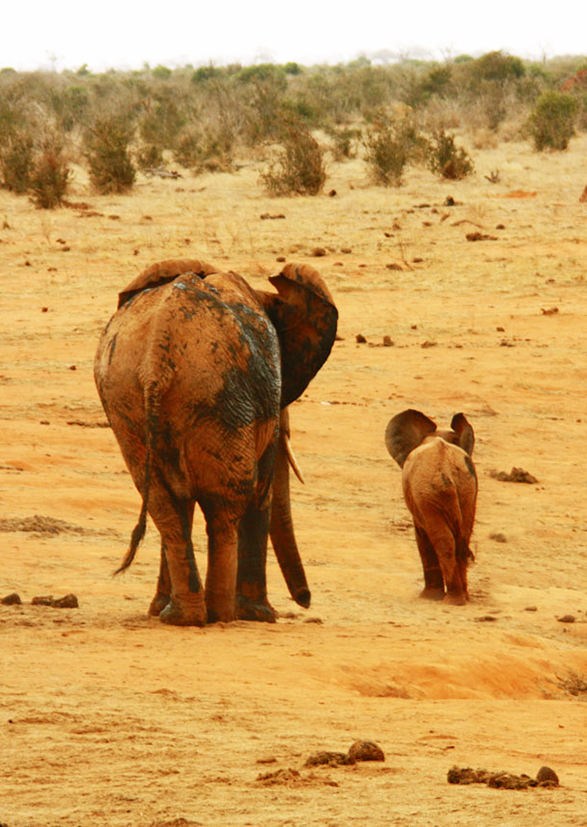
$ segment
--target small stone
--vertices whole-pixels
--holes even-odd
[[[304,766],[308,767],[324,765],[332,766],[347,765],[355,764],[355,759],[349,755],[341,752],[325,751],[320,751],[311,754],[306,761]]]
[[[356,335],[356,342],[359,343],[366,343],[367,341],[366,337],[362,334],[360,334],[360,333]]]
[[[389,335],[384,335],[383,340],[383,346],[386,347],[391,347],[395,344]]]
[[[325,248],[320,247],[316,247],[312,252],[312,256],[317,257],[322,257],[327,255],[327,252]]]
[[[348,753],[348,757],[353,759],[353,761],[385,761],[385,757],[383,751],[379,745],[371,741],[358,740],[353,743],[349,749]]]
[[[11,593],[0,600],[0,604],[5,605],[21,605],[22,601],[20,597],[17,593]]]
[[[47,606],[55,608],[78,608],[78,598],[73,594],[68,594],[61,598],[54,599],[52,595],[35,597],[31,600],[32,605],[36,605]]]
[[[551,768],[547,766],[542,766],[539,770],[536,777],[537,782],[541,785],[546,786],[559,786],[559,779],[555,771]]]
[[[31,601],[32,605],[51,606],[53,605],[53,595],[47,596],[39,596],[33,597]]]
[[[576,619],[575,616],[571,615],[572,614],[568,614],[557,618],[558,621],[562,623],[574,623]]]
[[[55,608],[78,608],[79,606],[78,600],[75,595],[70,593],[61,598],[53,601],[51,605]]]

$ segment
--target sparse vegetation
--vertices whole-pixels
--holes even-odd
[[[422,163],[423,135],[430,145],[427,162],[435,173],[456,180],[472,172],[473,160],[454,143],[456,134],[472,146],[516,139],[531,140],[537,150],[564,150],[576,130],[587,126],[587,96],[581,80],[584,56],[555,58],[537,63],[495,50],[475,59],[465,54],[447,61],[391,60],[374,65],[364,56],[345,65],[303,67],[296,63],[169,68],[161,65],[132,72],[92,73],[85,64],[77,71],[22,73],[0,69],[0,186],[18,194],[29,192],[34,154],[39,151],[39,125],[47,126],[72,146],[74,156],[88,164],[92,184],[98,192],[124,192],[133,188],[136,170],[161,165],[166,154],[197,174],[205,170],[233,171],[237,155],[258,158],[261,148],[273,143],[282,146],[281,160],[273,160],[266,184],[275,191],[318,192],[325,182],[323,161],[309,162],[318,130],[329,136],[335,162],[362,156],[374,181],[386,185],[400,185],[409,164]],[[288,175],[298,165],[314,167],[307,180],[298,172]],[[379,118],[381,112],[402,113],[386,120]],[[285,132],[296,123],[297,141]]]

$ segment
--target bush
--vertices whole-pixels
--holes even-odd
[[[33,165],[34,144],[32,138],[24,132],[14,132],[0,151],[0,170],[2,187],[17,194],[24,193],[29,190]]]
[[[324,130],[328,136],[332,139],[334,146],[333,152],[335,160],[340,161],[356,157],[356,143],[360,140],[362,133],[360,129],[343,126],[337,126],[325,125]]]
[[[216,123],[210,122],[206,128],[195,126],[186,127],[180,135],[173,152],[175,162],[193,170],[196,174],[205,171],[214,172],[231,171],[233,164],[233,151],[234,135],[227,125],[220,121]]]
[[[125,116],[106,116],[95,123],[93,128],[88,133],[86,139],[86,155],[89,165],[91,183],[98,193],[103,194],[128,192],[133,187],[136,175],[136,171],[132,163],[129,152],[129,144],[132,138],[132,127]]]
[[[542,94],[538,100],[529,120],[529,131],[533,138],[535,149],[540,152],[547,148],[562,151],[567,149],[570,138],[575,134],[574,122],[578,107],[578,102],[574,97],[565,93],[551,90]]]
[[[472,75],[477,79],[501,82],[513,79],[519,79],[523,77],[525,73],[525,68],[523,63],[520,58],[506,54],[500,50],[487,53],[470,63],[468,67]]]
[[[307,129],[298,123],[284,127],[284,133],[281,142],[281,150],[277,159],[271,162],[267,171],[260,176],[267,191],[272,195],[278,196],[298,194],[307,195],[317,195],[322,189],[326,179],[326,175],[322,150],[316,140]]]
[[[48,138],[36,159],[30,182],[31,199],[37,208],[52,209],[61,205],[66,194],[70,177],[70,171],[63,156],[60,141],[55,138]]]
[[[137,165],[140,170],[146,170],[156,168],[162,166],[164,161],[162,151],[159,146],[152,144],[146,144],[139,148],[136,153],[136,161]]]
[[[402,186],[404,167],[418,156],[422,141],[409,118],[403,117],[394,120],[385,113],[378,113],[368,130],[364,140],[366,151],[365,160],[370,169],[374,181],[385,186]]]
[[[441,130],[434,133],[428,145],[428,166],[434,172],[449,180],[459,180],[474,172],[474,164],[465,150],[456,146],[454,137]]]

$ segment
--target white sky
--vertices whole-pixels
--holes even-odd
[[[475,56],[498,48],[517,56],[536,58],[587,54],[587,8],[582,0],[565,3],[557,15],[552,4],[505,0],[489,0],[479,5],[467,0],[329,0],[155,0],[140,3],[119,0],[6,0],[0,19],[0,67],[11,67],[20,71],[40,69],[76,69],[86,63],[91,71],[141,68],[145,63],[173,68],[190,64],[197,66],[207,63],[297,62],[303,64],[348,62],[360,55],[385,50],[405,56],[440,59],[465,53]]]

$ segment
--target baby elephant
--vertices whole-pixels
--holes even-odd
[[[435,423],[419,411],[409,409],[393,417],[387,426],[385,438],[388,451],[403,470],[402,479],[404,498],[413,518],[417,543],[423,566],[425,586],[422,597],[462,606],[468,600],[467,569],[469,560],[474,558],[469,546],[475,515],[477,492],[477,476],[471,457],[474,445],[474,431],[462,412],[455,415],[448,430],[438,430]]]

